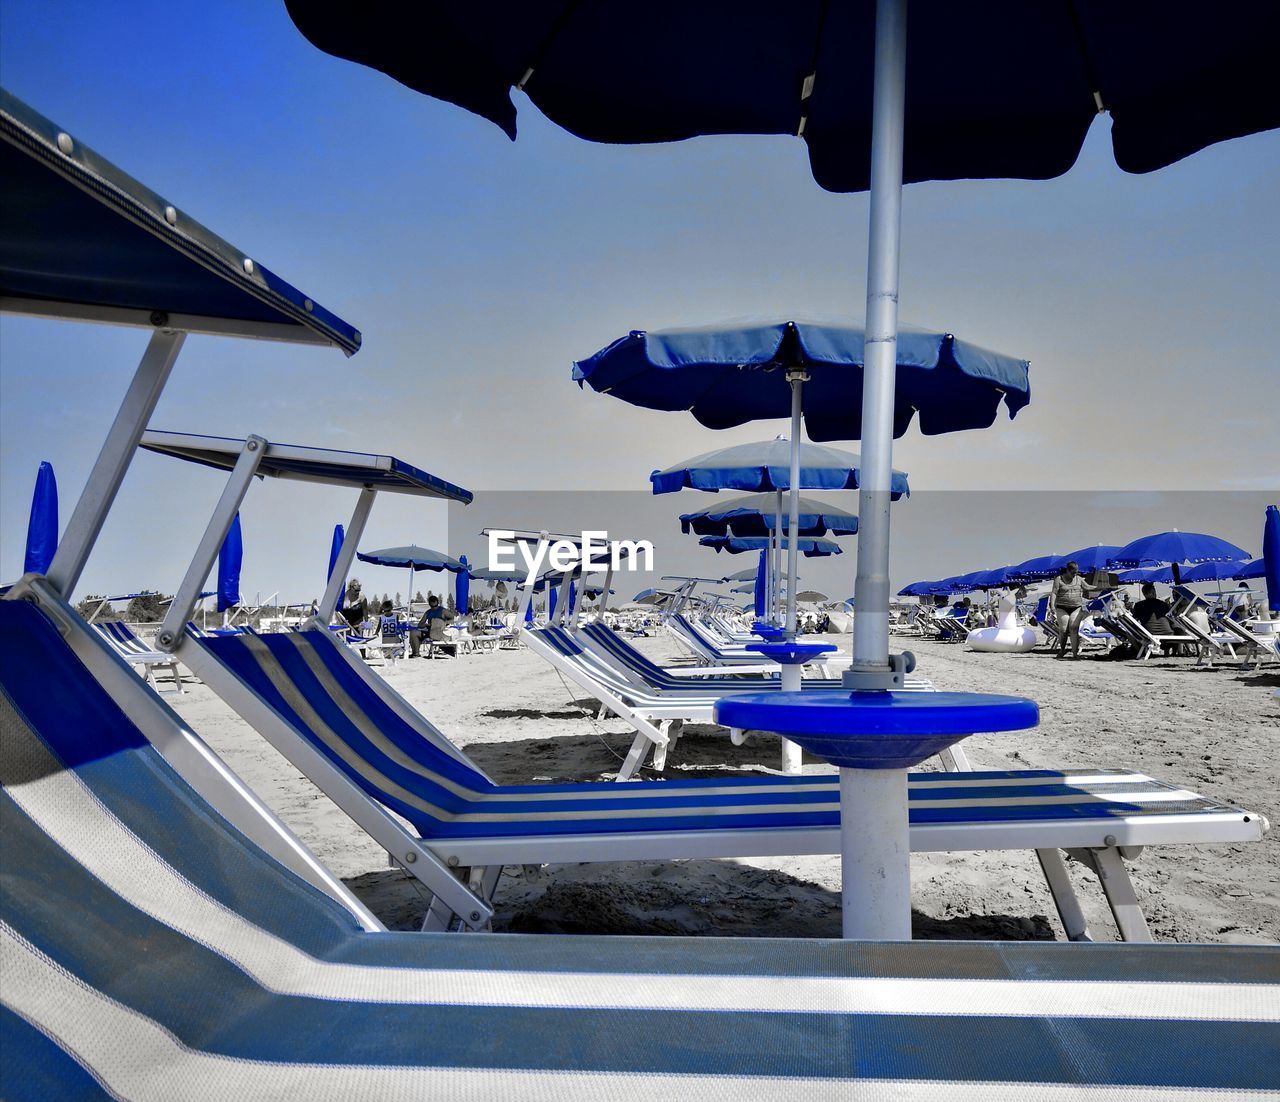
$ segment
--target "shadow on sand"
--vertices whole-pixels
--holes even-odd
[[[510,869],[497,891],[494,931],[512,933],[689,936],[836,938],[840,937],[840,903],[838,893],[780,871],[757,868],[731,861],[682,861],[583,866],[549,866],[545,871]],[[1055,929],[1044,915],[969,914],[938,918],[913,911],[913,937],[924,940],[1055,940]],[[421,886],[401,870],[387,870],[349,879],[346,884],[393,930],[418,930],[427,903]]]

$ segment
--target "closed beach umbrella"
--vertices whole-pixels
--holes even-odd
[[[761,549],[753,587],[753,606],[755,616],[759,618],[765,615],[767,607],[768,579],[769,571],[769,557],[767,549]]]
[[[455,604],[457,614],[461,616],[468,613],[470,572],[466,569],[457,572],[455,576]],[[458,560],[464,567],[468,566],[466,556],[462,555]]]
[[[332,579],[345,537],[343,524],[335,524],[331,540],[331,546],[329,555],[328,568],[326,576],[326,584]],[[340,592],[345,592],[345,585]]]
[[[217,570],[217,610],[222,613],[241,604],[240,583],[243,555],[243,547],[240,518],[237,511],[219,551]]]
[[[1280,511],[1275,504],[1267,507],[1264,523],[1263,554],[1264,569],[1268,596],[1268,608],[1273,613],[1280,612]]]
[[[42,461],[39,466],[32,499],[27,532],[24,562],[24,573],[45,574],[54,557],[59,537],[58,499],[56,478],[52,465],[47,461]]]

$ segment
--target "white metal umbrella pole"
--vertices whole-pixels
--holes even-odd
[[[791,637],[795,636],[797,629],[797,617],[796,600],[798,573],[800,446],[802,399],[803,384],[809,376],[802,370],[790,370],[787,377],[791,387],[791,422],[788,539],[789,543],[785,628]]]
[[[158,327],[153,333],[65,530],[62,535],[47,573],[50,583],[64,598],[70,598],[125,476],[185,339],[186,332]]]
[[[895,389],[906,60],[907,0],[877,0],[870,187],[870,214],[866,308],[866,350],[863,385],[861,473],[852,673],[855,686],[858,673],[887,672],[889,579],[890,501]]]
[[[782,537],[783,493],[780,489],[775,491],[775,523],[771,536],[769,582],[770,580],[770,621],[779,624],[782,618],[781,611],[782,588],[781,584],[782,568]]]

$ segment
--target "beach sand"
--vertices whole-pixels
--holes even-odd
[[[1266,816],[1275,824],[1280,812],[1280,666],[1245,673],[1233,667],[1196,668],[1192,659],[1154,659],[1148,662],[1060,661],[1041,651],[1025,655],[974,654],[955,646],[903,638],[894,647],[917,652],[920,672],[942,689],[1027,695],[1041,705],[1041,727],[1031,731],[972,738],[965,743],[974,768],[1109,768],[1139,771]],[[508,870],[497,891],[495,930],[622,934],[838,937],[840,930],[838,857],[572,865]],[[523,649],[451,660],[400,662],[377,670],[499,783],[538,783],[613,779],[633,735],[616,716],[597,722],[593,706],[539,657]],[[189,682],[186,696],[164,696],[327,865],[345,879],[390,928],[416,929],[426,905],[420,888],[326,798],[204,686]],[[1280,824],[1261,843],[1215,846],[1172,845],[1146,850],[1129,868],[1154,936],[1159,941],[1280,943]],[[918,854],[912,860],[914,936],[926,938],[1062,939],[1063,934],[1033,852]],[[776,770],[777,741],[759,738],[735,749],[722,728],[690,726],[669,757],[668,777],[742,775]],[[1069,867],[1096,938],[1114,939],[1116,931],[1095,878],[1072,861]],[[684,661],[675,644],[661,635],[636,641],[655,661]],[[806,757],[805,772],[827,772],[831,767]],[[828,637],[848,651],[848,636]]]

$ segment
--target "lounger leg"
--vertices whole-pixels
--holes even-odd
[[[1061,851],[1057,849],[1037,849],[1036,853],[1068,940],[1085,942],[1093,940],[1077,896],[1071,883]]]
[[[618,782],[631,781],[643,762],[650,746],[655,746],[655,755],[659,747],[665,751],[666,742],[665,738],[660,742],[656,742],[643,732],[638,732],[617,777]]]
[[[938,755],[945,771],[950,772],[972,772],[972,767],[963,748],[958,744],[954,744],[949,748],[942,751]]]
[[[799,745],[785,738],[781,738],[781,757],[780,768],[783,773],[790,775],[796,775],[802,773],[802,751]]]
[[[179,671],[177,663],[174,663],[167,667],[170,671],[176,690],[178,694],[184,694],[185,691]]]
[[[673,741],[671,731],[674,721],[668,719],[659,725],[660,732],[667,737],[667,741],[654,747],[652,765],[655,770],[660,772],[665,769],[667,753]]]
[[[1123,941],[1149,942],[1153,940],[1126,868],[1116,847],[1092,850],[1093,861]]]
[[[433,896],[422,923],[421,928],[422,932],[444,932],[450,929],[455,916],[453,911],[441,901],[439,896]]]
[[[596,717],[597,721],[603,720],[606,716],[608,710],[606,704],[602,702],[600,706]]]
[[[504,869],[503,865],[493,865],[472,868],[469,880],[469,885],[474,893],[487,902],[491,903]]]

